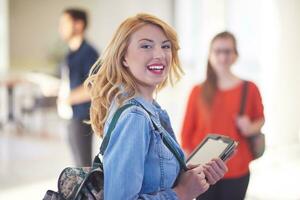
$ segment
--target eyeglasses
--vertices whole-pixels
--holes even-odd
[[[214,49],[213,52],[214,54],[219,55],[223,54],[227,56],[230,55],[235,52],[233,49]]]

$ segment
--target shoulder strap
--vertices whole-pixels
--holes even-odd
[[[248,91],[248,81],[244,81],[243,84],[241,98],[240,107],[239,114],[240,116],[244,114],[245,110],[246,103]]]
[[[124,111],[128,108],[134,105],[132,104],[125,104],[125,105],[119,108],[114,115],[108,129],[107,133],[103,139],[100,149],[100,154],[103,155],[104,155],[104,153],[108,145],[111,135],[111,134],[115,127],[119,118],[123,112]]]
[[[99,157],[99,156],[104,155],[104,153],[108,145],[111,135],[111,134],[114,129],[116,125],[118,120],[123,112],[124,111],[128,108],[134,105],[135,104],[125,104],[125,105],[119,108],[118,108],[113,117],[108,129],[107,133],[104,137],[102,143],[100,147],[100,152],[95,156],[92,166],[93,164],[93,168],[96,168],[100,166],[102,169],[102,163]]]
[[[164,135],[166,134],[161,134],[162,138],[162,139],[164,143],[167,147],[173,154],[179,163],[180,164],[180,168],[186,171],[188,170],[188,169],[185,162],[182,158],[178,152],[174,147],[171,141],[169,141],[169,138]]]

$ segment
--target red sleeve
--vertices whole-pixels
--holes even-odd
[[[196,108],[198,99],[200,94],[199,87],[200,86],[195,86],[191,92],[188,100],[187,107],[184,118],[183,125],[181,133],[181,138],[182,148],[188,153],[190,153],[193,149],[191,141],[192,141],[193,134],[196,128],[197,113],[197,109]]]
[[[252,120],[256,120],[264,118],[264,107],[263,107],[261,95],[257,86],[253,83],[251,83],[251,91],[250,102],[251,102],[250,106],[251,110],[250,115]]]

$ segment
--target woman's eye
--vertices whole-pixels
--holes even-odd
[[[153,47],[152,46],[147,44],[143,44],[145,45],[141,45],[141,48],[145,49],[149,49]]]
[[[165,49],[170,49],[171,47],[171,45],[167,44],[168,45],[163,45],[162,48]]]

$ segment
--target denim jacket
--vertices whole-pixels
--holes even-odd
[[[150,114],[154,118],[168,131],[168,135],[173,143],[176,149],[184,160],[184,154],[176,140],[174,133],[171,126],[169,116],[155,101],[152,104],[141,97],[136,97],[125,103],[134,103],[137,106],[131,106],[122,113],[112,134],[106,150],[103,156],[104,174],[104,196],[105,200],[134,200],[138,199],[151,200],[174,200],[178,199],[177,194],[171,189],[180,171],[180,167],[179,163],[169,149],[165,146],[159,133],[154,127],[150,118]],[[104,133],[106,133],[117,106],[113,103],[107,121],[104,127]]]

